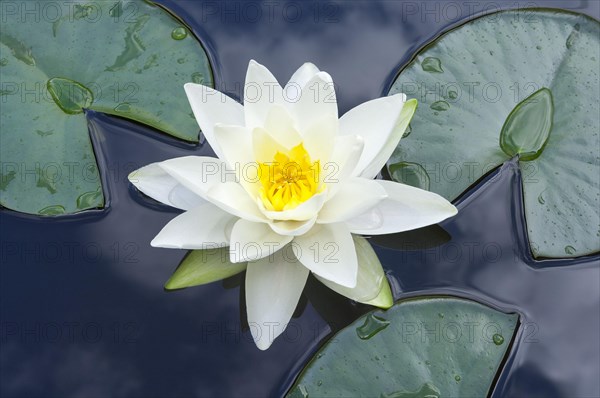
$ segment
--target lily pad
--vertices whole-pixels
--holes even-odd
[[[531,251],[535,257],[576,257],[600,251],[600,191],[599,124],[600,104],[597,99],[600,86],[598,63],[600,59],[600,23],[588,16],[557,10],[521,9],[490,14],[473,20],[442,35],[418,52],[413,59],[400,73],[389,93],[403,92],[418,99],[421,104],[411,123],[412,133],[402,140],[388,163],[390,174],[406,164],[421,172],[415,182],[428,181],[431,190],[450,200],[456,199],[481,177],[513,156],[518,156],[523,181],[524,205]]]
[[[195,81],[213,85],[212,74],[207,56],[202,46],[185,25],[162,8],[148,1],[136,0],[51,3],[43,1],[27,1],[27,13],[21,13],[16,3],[2,10],[7,13],[0,36],[1,63],[1,136],[0,205],[17,211],[43,215],[60,215],[103,206],[104,198],[94,153],[89,137],[84,110],[89,109],[130,119],[160,130],[183,140],[197,142],[199,130],[183,90],[185,82]]]
[[[288,396],[293,397],[319,396],[336,397],[362,396],[387,397],[486,397],[508,348],[518,322],[518,315],[501,313],[488,307],[468,300],[448,297],[408,299],[399,303],[385,312],[377,311],[367,314],[334,336],[313,358],[301,374]]]

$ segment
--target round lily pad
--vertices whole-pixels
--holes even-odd
[[[425,297],[400,302],[385,312],[377,311],[367,314],[335,335],[313,358],[302,372],[288,396],[293,397],[343,397],[358,396],[381,397],[486,397],[509,346],[518,322],[518,315],[502,313],[480,304],[468,300],[448,297]]]
[[[88,133],[84,110],[89,109],[134,120],[186,141],[197,142],[199,131],[183,89],[184,84],[191,81],[212,85],[213,79],[208,58],[201,44],[183,23],[164,9],[148,1],[134,0],[91,2],[58,2],[31,1],[7,4],[4,8],[0,45],[1,96],[0,151],[2,166],[0,173],[0,205],[21,212],[55,216],[103,206],[104,198],[94,153]]]
[[[450,200],[456,199],[481,177],[513,156],[518,156],[523,183],[524,205],[531,251],[535,257],[578,257],[600,251],[600,168],[599,147],[600,81],[598,64],[600,60],[600,23],[587,16],[559,10],[535,9],[520,9],[494,13],[470,21],[442,35],[418,52],[412,60],[400,73],[390,90],[390,94],[402,92],[419,100],[420,105],[411,123],[412,133],[402,140],[388,163],[390,171],[407,164],[422,173],[418,181],[428,181],[430,189]]]

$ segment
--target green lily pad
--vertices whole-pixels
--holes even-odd
[[[413,59],[400,73],[389,93],[405,92],[409,97],[416,97],[421,105],[411,122],[412,133],[402,140],[388,163],[389,170],[398,169],[397,163],[413,165],[412,169],[426,172],[428,178],[420,177],[417,181],[428,181],[431,190],[450,200],[456,199],[481,177],[513,156],[518,156],[523,179],[524,205],[531,251],[535,257],[576,257],[600,251],[600,171],[599,146],[600,82],[598,64],[600,60],[600,23],[588,16],[557,10],[522,9],[515,11],[504,11],[477,18],[444,34],[418,52]]]
[[[184,140],[197,142],[199,131],[183,89],[184,83],[192,81],[213,85],[212,73],[206,53],[199,42],[184,24],[160,7],[143,0],[50,3],[43,1],[27,1],[27,10],[37,10],[38,15],[21,13],[18,3],[6,9],[7,14],[0,33],[1,109],[1,136],[0,205],[17,211],[43,215],[60,215],[103,206],[104,200],[96,161],[88,133],[84,110],[88,109],[119,116],[142,123]]]
[[[508,348],[518,322],[518,315],[501,313],[488,307],[468,300],[448,297],[426,297],[402,301],[385,312],[377,311],[367,314],[335,335],[313,358],[302,372],[288,396],[293,397],[317,396],[338,397],[362,396],[381,397],[486,397]]]

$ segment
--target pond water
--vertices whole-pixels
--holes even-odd
[[[4,210],[0,214],[0,227],[3,239],[0,275],[0,395],[5,396],[279,396],[285,393],[310,356],[334,333],[371,308],[351,303],[310,278],[290,328],[268,351],[258,351],[251,338],[243,309],[243,274],[218,283],[167,293],[162,287],[186,251],[151,248],[148,242],[178,212],[142,196],[125,180],[128,172],[148,163],[188,154],[213,154],[209,147],[185,144],[128,121],[88,111],[87,116],[109,204],[107,210],[91,211],[54,220],[25,216]],[[519,312],[522,324],[492,397],[600,396],[600,341],[600,259],[598,255],[569,261],[532,261],[526,242],[519,173],[511,161],[481,181],[458,201],[459,215],[440,225],[452,238],[438,246],[417,250],[408,237],[404,250],[377,240],[375,248],[390,278],[396,299],[415,295],[450,294],[474,299],[507,312]],[[302,63],[310,60],[332,75],[337,85],[340,114],[362,102],[385,94],[400,65],[433,36],[479,10],[493,10],[499,4],[483,2],[319,2],[291,3],[199,2],[170,0],[161,2],[188,23],[205,44],[214,64],[216,87],[239,98],[248,60],[253,58],[269,67],[283,81]],[[506,3],[510,7],[530,5],[566,8],[600,17],[598,1],[538,1],[534,3]]]

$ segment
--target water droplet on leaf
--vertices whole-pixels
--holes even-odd
[[[447,102],[442,100],[434,102],[430,106],[430,108],[437,111],[446,111],[450,108],[450,104]]]
[[[571,32],[567,38],[565,44],[566,45],[567,49],[571,49],[577,39],[579,35],[577,28],[576,30]]]
[[[364,324],[356,329],[358,337],[363,340],[366,340],[371,338],[384,329],[389,326],[390,322],[382,317],[379,317],[373,314],[369,314],[366,318]]]
[[[204,82],[204,78],[203,74],[199,72],[196,72],[191,75],[192,82],[193,82],[197,84],[201,84]]]
[[[171,37],[175,40],[182,40],[186,38],[187,36],[187,30],[183,27],[176,27],[171,33]]]
[[[445,71],[443,71],[440,59],[435,57],[426,57],[421,63],[422,69],[427,72],[434,73],[442,73]]]
[[[101,205],[98,201],[102,193],[99,191],[89,191],[91,192],[86,192],[82,194],[78,197],[76,202],[78,209],[87,209]]]
[[[63,206],[59,205],[52,205],[44,208],[38,211],[38,214],[43,215],[58,215],[63,214],[65,213],[65,209]]]
[[[495,345],[502,345],[504,342],[504,337],[500,334],[494,334],[492,337],[492,339]]]
[[[543,193],[540,193],[538,197],[538,203],[543,204],[541,205],[545,204],[545,200],[543,196]]]

